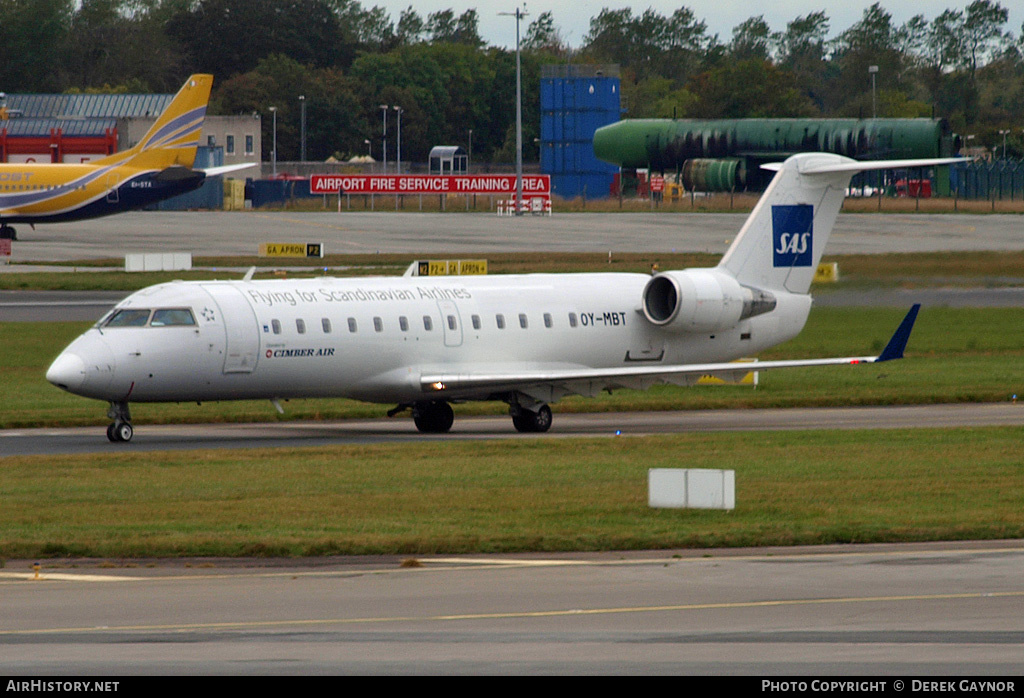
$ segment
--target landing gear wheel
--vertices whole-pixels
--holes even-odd
[[[432,402],[418,403],[413,407],[413,419],[418,430],[423,433],[447,433],[451,428],[454,421],[454,413],[450,405],[444,401],[436,401]]]
[[[9,239],[13,241],[17,240],[17,236],[14,228],[8,225],[2,225],[0,228],[0,239]]]
[[[107,431],[107,438],[112,442],[129,442],[133,436],[133,428],[130,423],[113,423],[108,426]]]
[[[127,442],[131,440],[133,435],[133,429],[131,425],[131,417],[129,407],[127,402],[115,402],[111,401],[107,416],[114,421],[107,427],[107,438],[112,442]]]
[[[544,403],[536,412],[523,408],[519,408],[512,416],[513,423],[517,431],[525,433],[541,433],[546,432],[550,429],[553,419],[551,410],[549,406]]]

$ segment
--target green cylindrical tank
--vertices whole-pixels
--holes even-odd
[[[685,162],[682,168],[682,185],[688,190],[706,192],[721,192],[742,190],[746,182],[746,173],[744,161],[735,157],[726,159],[692,159]]]
[[[705,120],[639,119],[622,121],[597,129],[593,141],[596,157],[624,168],[648,168],[658,171],[678,171],[687,160],[704,159],[743,158],[752,176],[757,164],[779,160],[797,152],[832,152],[856,159],[923,158],[951,155],[943,151],[955,146],[955,138],[950,138],[946,121],[930,119],[761,119]]]

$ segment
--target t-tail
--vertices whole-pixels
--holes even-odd
[[[189,78],[140,141],[131,148],[92,162],[96,165],[126,166],[149,170],[161,170],[172,167],[192,168],[198,146],[213,82],[213,76],[209,74],[195,74]]]
[[[856,161],[839,155],[823,153],[805,153],[791,156],[782,163],[764,166],[777,172],[717,268],[734,277],[741,285],[766,291],[807,294],[853,175],[861,171],[935,166],[963,162],[964,158],[870,161]]]

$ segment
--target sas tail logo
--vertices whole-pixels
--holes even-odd
[[[813,233],[813,205],[780,205],[772,206],[773,250],[773,267],[808,267],[812,265]]]

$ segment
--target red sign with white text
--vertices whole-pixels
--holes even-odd
[[[315,194],[379,194],[399,195],[412,194],[474,194],[515,195],[517,188],[516,175],[455,175],[451,176],[433,175],[311,175],[310,180],[310,193]],[[522,180],[524,198],[531,196],[550,196],[550,175],[523,175]]]

